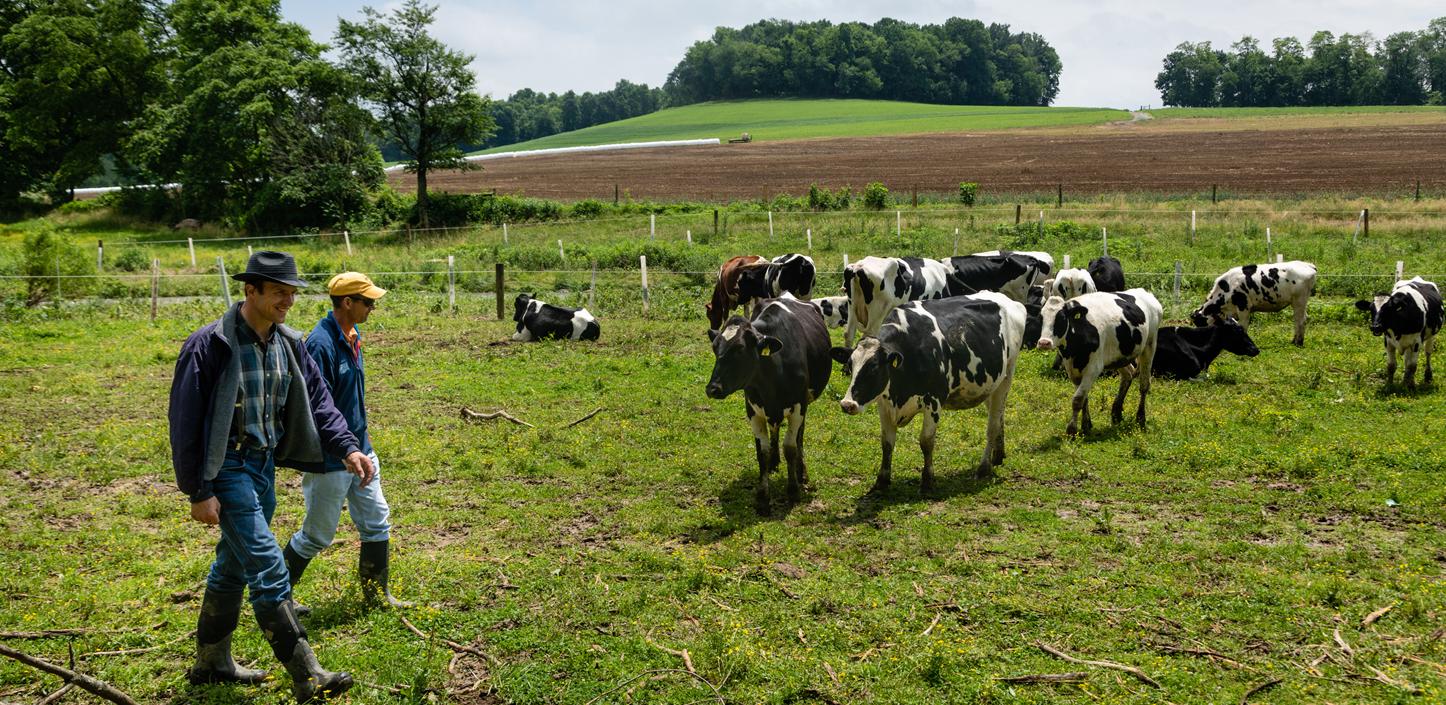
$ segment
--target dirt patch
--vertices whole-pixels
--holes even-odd
[[[801,193],[810,185],[860,187],[878,179],[897,192],[953,193],[961,180],[977,181],[990,193],[1051,192],[1062,183],[1068,195],[1129,192],[1190,193],[1210,189],[1212,183],[1231,194],[1289,195],[1313,192],[1403,192],[1420,178],[1423,189],[1440,187],[1446,167],[1446,118],[1428,114],[1397,124],[1309,127],[1310,121],[1217,121],[1171,120],[1088,128],[783,141],[684,149],[654,149],[541,156],[492,161],[480,172],[436,172],[429,177],[433,189],[460,193],[486,191],[561,199],[612,198],[615,184],[635,198],[704,200],[768,198],[780,193]],[[401,173],[388,178],[398,190],[414,190],[415,179]]]

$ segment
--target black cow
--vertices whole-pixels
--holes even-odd
[[[759,471],[759,483],[754,496],[758,513],[768,515],[771,505],[768,474],[778,466],[780,425],[788,419],[788,432],[782,443],[788,471],[788,498],[796,502],[807,479],[803,448],[804,423],[808,405],[823,393],[831,373],[829,333],[817,308],[789,297],[762,301],[751,320],[736,315],[727,322],[721,332],[709,331],[716,360],[706,392],[710,398],[723,399],[740,389],[744,390],[746,415],[752,428]]]
[[[801,300],[808,300],[815,282],[816,272],[812,259],[803,254],[786,254],[774,258],[771,262],[743,265],[737,286],[739,300],[745,302],[779,297],[786,291]]]
[[[1226,318],[1219,325],[1200,327],[1178,326],[1165,326],[1160,328],[1157,348],[1151,371],[1154,376],[1179,380],[1192,379],[1204,373],[1220,353],[1224,351],[1247,357],[1256,357],[1260,351],[1250,338],[1246,330],[1233,318]]]
[[[876,337],[864,337],[856,348],[834,347],[831,353],[851,379],[840,408],[847,414],[858,414],[862,407],[878,399],[880,413],[882,454],[879,472],[871,493],[881,491],[890,484],[892,457],[898,427],[905,425],[916,415],[924,415],[918,443],[924,455],[920,489],[926,493],[933,488],[933,449],[941,409],[967,409],[987,401],[989,413],[985,447],[976,474],[983,477],[1004,459],[1004,407],[1022,343],[1025,320],[1024,306],[996,292],[984,292],[973,295],[912,302],[897,307],[887,316]]]
[[[547,339],[597,340],[600,335],[600,327],[594,316],[584,308],[572,309],[548,304],[524,293],[517,296],[514,302],[514,321],[518,324],[512,339],[516,341],[529,341]]]
[[[1035,258],[1019,254],[1006,254],[989,256],[978,255],[956,256],[945,260],[952,269],[948,283],[948,296],[972,294],[984,291],[996,291],[1017,302],[1024,303],[1027,299],[1028,289],[1042,273],[1048,271],[1048,267]]]
[[[1106,255],[1090,260],[1085,270],[1092,276],[1096,291],[1105,292],[1117,292],[1126,290],[1123,271],[1120,261],[1110,256]]]
[[[1022,349],[1034,349],[1037,345],[1043,326],[1042,310],[1046,297],[1046,287],[1036,285],[1030,287],[1025,305],[1026,313],[1026,322]]]
[[[1404,375],[1406,386],[1414,390],[1418,353],[1424,351],[1427,360],[1422,383],[1429,384],[1432,380],[1431,360],[1435,337],[1443,327],[1443,305],[1441,295],[1436,285],[1419,277],[1397,282],[1390,295],[1379,295],[1372,301],[1356,301],[1356,307],[1371,314],[1370,329],[1373,335],[1383,335],[1387,360],[1387,384],[1393,383],[1398,350],[1404,353],[1406,367]]]

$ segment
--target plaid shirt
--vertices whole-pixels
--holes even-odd
[[[277,336],[274,325],[267,341],[260,341],[251,326],[242,321],[237,325],[241,371],[241,379],[230,442],[233,447],[241,443],[250,448],[273,449],[284,431],[281,425],[284,406],[292,376],[288,367],[285,354],[280,346],[286,343]]]

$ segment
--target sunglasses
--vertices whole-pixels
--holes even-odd
[[[353,301],[358,302],[364,305],[369,309],[374,309],[377,305],[377,301],[358,295],[354,295],[349,297]]]

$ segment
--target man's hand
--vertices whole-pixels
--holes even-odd
[[[215,525],[219,524],[219,501],[214,496],[199,502],[192,503],[190,513],[192,519],[207,525]]]
[[[344,463],[348,472],[360,478],[362,487],[368,485],[375,477],[375,471],[368,457],[360,451],[354,451],[344,459]]]

